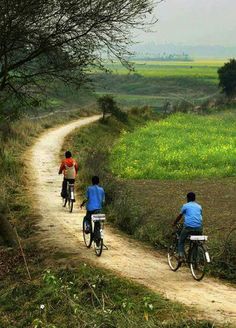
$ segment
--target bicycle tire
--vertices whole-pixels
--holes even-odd
[[[63,207],[66,207],[67,203],[67,196],[64,200],[63,205]]]
[[[96,241],[94,241],[94,248],[96,256],[100,257],[102,253],[103,249],[103,240],[104,239],[100,238]]]
[[[171,270],[173,271],[177,271],[181,265],[181,262],[179,262],[178,257],[178,251],[177,242],[174,241],[173,244],[168,247],[168,251],[167,256],[168,264]]]
[[[69,210],[71,214],[73,210],[73,206],[74,202],[71,200],[70,199],[69,206]]]
[[[86,221],[84,218],[83,223],[83,236],[84,242],[87,248],[90,248],[92,244],[92,231],[91,231],[88,233],[85,232],[86,228],[85,221]]]
[[[198,281],[202,280],[205,274],[206,270],[207,261],[206,259],[205,250],[203,246],[201,245],[194,245],[191,250],[190,257],[190,267],[191,273],[194,279]]]

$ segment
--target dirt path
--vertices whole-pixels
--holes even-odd
[[[66,135],[74,129],[93,122],[97,120],[99,116],[94,116],[90,118],[81,119],[65,126],[48,131],[40,137],[31,150],[31,163],[34,172],[33,195],[35,202],[35,209],[40,212],[42,218],[39,223],[41,235],[42,244],[54,250],[59,249],[64,252],[79,254],[80,257],[88,259],[103,267],[108,268],[121,275],[127,277],[148,287],[154,291],[161,293],[169,299],[181,302],[187,305],[195,307],[202,317],[223,323],[230,322],[236,327],[236,289],[219,281],[207,278],[199,283],[194,281],[191,277],[189,270],[182,269],[175,273],[170,271],[166,262],[166,258],[150,248],[128,238],[120,235],[107,228],[105,232],[105,240],[109,250],[104,252],[100,259],[96,257],[92,249],[86,249],[84,245],[81,230],[81,225],[84,212],[78,209],[78,203],[76,203],[75,209],[72,214],[62,207],[61,200],[59,194],[62,177],[57,175],[59,163],[59,153]]]

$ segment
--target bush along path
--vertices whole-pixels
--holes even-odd
[[[96,258],[92,249],[85,249],[81,230],[84,211],[79,210],[79,204],[78,200],[72,214],[66,209],[62,208],[60,196],[61,176],[57,176],[59,161],[59,155],[65,137],[75,129],[99,120],[99,115],[88,118],[82,119],[61,127],[50,130],[42,135],[30,150],[31,166],[32,177],[29,185],[35,210],[41,214],[41,219],[38,223],[40,233],[41,245],[46,248],[50,248],[51,252],[58,250],[83,259],[88,260],[97,265],[112,270],[117,274],[144,285],[154,291],[162,294],[170,300],[178,301],[194,308],[193,312],[199,317],[212,320],[217,323],[223,324],[230,323],[236,326],[236,289],[231,286],[214,279],[206,278],[200,283],[196,282],[192,279],[188,269],[182,269],[176,273],[170,271],[165,257],[147,246],[116,233],[113,229],[107,227],[105,233],[105,241],[109,251],[104,251],[102,258]]]

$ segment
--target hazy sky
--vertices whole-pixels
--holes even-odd
[[[236,0],[166,0],[155,7],[155,14],[159,20],[154,29],[157,32],[151,33],[139,33],[138,41],[154,41],[158,43],[179,43],[193,45],[213,45],[236,46]]]

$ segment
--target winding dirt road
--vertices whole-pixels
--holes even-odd
[[[84,118],[61,127],[49,130],[40,137],[31,149],[31,165],[34,176],[33,193],[35,210],[41,214],[39,225],[41,243],[46,247],[50,248],[52,252],[58,250],[70,254],[75,254],[81,258],[87,259],[102,267],[110,269],[116,273],[146,286],[156,292],[161,293],[168,298],[196,308],[201,318],[207,318],[219,323],[232,323],[232,327],[236,327],[236,288],[214,279],[206,278],[201,282],[194,282],[188,269],[181,269],[175,273],[169,270],[165,257],[152,249],[117,233],[108,227],[105,232],[105,240],[108,250],[103,253],[101,258],[97,258],[92,249],[86,249],[84,245],[81,231],[82,219],[85,213],[78,209],[78,201],[72,214],[62,207],[61,200],[59,195],[62,177],[57,175],[59,164],[59,154],[65,137],[75,129],[96,121],[100,116],[95,116],[88,118]]]

